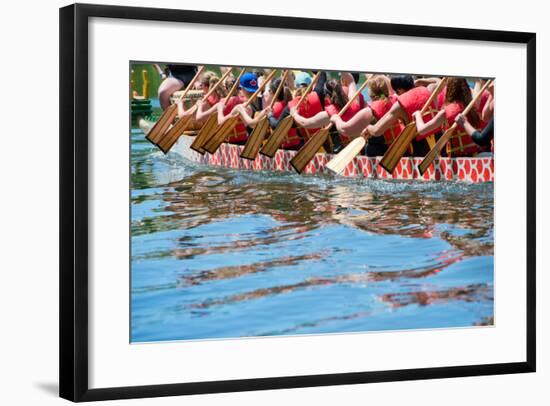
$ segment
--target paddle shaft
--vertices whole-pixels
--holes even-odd
[[[434,146],[423,159],[419,166],[419,172],[423,175],[428,168],[439,154],[443,148],[450,139],[459,124],[455,122],[445,132],[436,143]],[[462,113],[465,117],[475,105],[483,93],[488,87],[492,81],[488,80],[482,87],[479,91],[472,99],[463,111]]]

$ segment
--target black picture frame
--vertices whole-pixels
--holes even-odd
[[[256,15],[83,4],[74,4],[60,9],[60,280],[60,377],[60,396],[71,401],[91,401],[272,389],[442,378],[534,372],[536,365],[536,186],[536,34],[532,33],[362,22]],[[93,17],[212,24],[266,28],[277,28],[356,33],[513,43],[526,45],[527,53],[527,198],[526,282],[527,292],[526,354],[524,362],[397,370],[300,376],[286,376],[252,379],[90,389],[88,383],[88,175],[88,20]]]

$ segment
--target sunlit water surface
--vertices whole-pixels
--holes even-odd
[[[493,322],[493,184],[425,183],[343,179],[238,171],[193,164],[172,153],[165,156],[147,141],[139,129],[132,130],[131,156],[131,341],[136,342],[257,336],[310,334],[487,325]]]

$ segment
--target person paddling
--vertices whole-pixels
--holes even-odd
[[[286,111],[288,116],[288,104],[292,99],[292,95],[291,88],[286,84],[285,84],[282,91],[278,94],[277,98],[274,102],[271,111],[267,110],[267,117],[271,129],[275,129],[282,118],[283,112]],[[296,128],[290,128],[286,136],[281,145],[281,149],[299,149],[303,142],[298,133]],[[263,100],[266,105],[269,105],[272,101],[282,80],[279,78],[271,82],[266,91]]]
[[[350,119],[347,122],[337,115],[332,115],[331,120],[335,125],[340,134],[351,139],[353,139],[361,135],[362,130],[370,124],[379,120],[390,110],[392,106],[397,100],[397,96],[389,84],[389,77],[382,75],[373,75],[367,82],[369,94],[371,101],[366,107],[362,109]],[[373,136],[369,138],[365,150],[366,156],[379,156],[383,155],[396,137],[401,133],[403,126],[400,120],[397,120],[393,126],[389,128],[380,136]]]
[[[391,78],[391,85],[397,94],[397,99],[383,117],[374,124],[368,125],[363,132],[364,137],[380,136],[394,125],[399,120],[406,124],[413,120],[413,113],[421,109],[428,100],[432,92],[438,86],[439,78],[436,83],[432,83],[427,86],[416,86],[412,75],[400,75]],[[423,156],[429,151],[430,147],[426,140],[428,136],[435,134],[437,130],[421,135],[417,136],[412,143],[415,156]],[[438,106],[433,102],[425,116],[431,119]]]
[[[357,88],[351,74],[343,72],[342,76],[349,76],[349,84],[345,90],[341,81],[335,79],[331,79],[325,82],[321,92],[321,98],[319,99],[324,101],[324,106],[322,110],[315,114],[308,117],[302,115],[295,109],[291,109],[290,113],[298,125],[306,129],[311,129],[314,134],[316,130],[329,124],[331,116],[337,115],[349,99],[349,95],[346,90],[355,94]],[[360,111],[361,107],[360,101],[355,100],[341,118],[343,121],[347,121]],[[339,149],[341,146],[340,137],[335,129],[331,135],[332,143]],[[349,139],[344,138],[343,142],[349,142]],[[319,94],[316,89],[312,94]]]
[[[179,64],[167,64],[165,70],[161,69],[159,64],[155,64],[155,67],[163,80],[159,86],[158,90],[159,102],[162,109],[165,110],[170,106],[170,98],[172,94],[188,85],[195,75],[198,69],[197,65]]]
[[[217,105],[227,93],[227,89],[232,86],[227,86],[229,78],[226,82],[221,84],[216,89],[206,100],[199,101],[196,116],[196,120],[202,123],[213,114],[217,112]],[[203,77],[201,81],[201,88],[205,94],[208,93],[209,89],[216,84],[217,84],[220,79],[215,75],[210,75],[207,77]]]
[[[416,122],[417,131],[421,135],[427,134],[442,129],[446,130],[453,125],[458,114],[462,112],[472,99],[472,95],[471,90],[465,78],[452,77],[447,80],[444,106],[426,123],[418,110],[412,114]],[[462,157],[471,156],[481,151],[478,145],[474,142],[469,134],[465,131],[463,127],[459,128],[450,140],[450,147],[447,151],[453,156],[458,156]],[[470,123],[475,127],[481,127],[481,120],[476,109],[471,109],[467,116]]]
[[[256,74],[251,72],[247,72],[241,76],[239,84],[239,95],[231,97],[225,104],[219,103],[217,106],[218,124],[221,125],[230,118],[240,114],[241,108],[235,108],[239,105],[245,102],[258,88],[258,78]],[[243,144],[246,142],[248,135],[247,126],[241,119],[233,130],[233,134],[228,137],[228,143]],[[261,97],[258,97],[254,102],[249,104],[246,109],[246,112],[249,117],[253,116],[255,112],[261,111]]]

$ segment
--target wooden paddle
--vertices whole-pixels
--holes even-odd
[[[427,154],[422,161],[418,167],[421,175],[423,175],[428,168],[439,154],[454,133],[458,125],[455,121],[450,128],[446,130],[444,134],[438,140],[435,145]],[[475,105],[477,101],[490,84],[493,81],[488,80],[474,97],[471,101],[466,107],[462,113],[465,117]]]
[[[213,113],[210,116],[204,124],[193,142],[190,147],[192,149],[202,154],[206,152],[203,147],[206,142],[213,136],[218,128],[217,112]],[[238,88],[241,76],[245,73],[245,68],[242,68],[239,74],[224,100],[222,102],[224,106],[234,94]]]
[[[380,166],[390,173],[392,173],[409,146],[413,140],[417,135],[416,125],[415,121],[411,121],[402,131],[398,137],[392,143],[380,161]],[[424,115],[435,98],[443,88],[447,78],[443,78],[439,83],[430,96],[421,110],[421,114]]]
[[[255,159],[258,153],[262,143],[269,128],[269,120],[265,115],[255,127],[252,133],[248,138],[240,157],[251,160]],[[280,93],[284,87],[289,71],[290,70],[285,70],[281,78],[281,82],[277,88],[268,107],[272,109]]]
[[[146,138],[151,142],[156,145],[163,136],[168,128],[172,123],[176,117],[177,113],[177,103],[172,103],[164,112],[148,134]],[[181,100],[187,95],[188,91],[192,89],[196,81],[200,76],[204,70],[206,66],[201,66],[180,97],[179,100]]]
[[[301,173],[307,164],[308,164],[328,138],[330,130],[334,124],[332,122],[320,130],[310,138],[292,159],[290,163],[298,173]],[[352,97],[348,101],[338,114],[341,117],[347,110],[367,85],[367,81],[365,81]]]
[[[204,146],[204,149],[211,154],[214,154],[216,151],[224,141],[228,134],[232,132],[239,120],[239,116],[233,116],[228,119],[221,125],[213,136],[208,140]],[[245,108],[251,104],[263,90],[268,82],[272,79],[276,72],[274,69],[265,79],[259,87],[248,99],[243,105]]]
[[[162,139],[157,144],[162,151],[166,154],[172,147],[176,143],[179,138],[185,131],[191,123],[193,121],[194,111],[193,114],[184,117],[177,121],[170,129]],[[206,101],[218,88],[232,71],[232,68],[229,68],[224,74],[209,90],[192,108],[195,109],[198,107],[198,103]]]
[[[272,158],[288,133],[294,123],[294,118],[290,115],[286,117],[279,123],[270,136],[263,147],[260,151],[261,154]],[[301,98],[295,107],[298,109],[307,97],[307,95],[311,92],[321,73],[319,70],[315,75],[310,84],[309,84]]]

